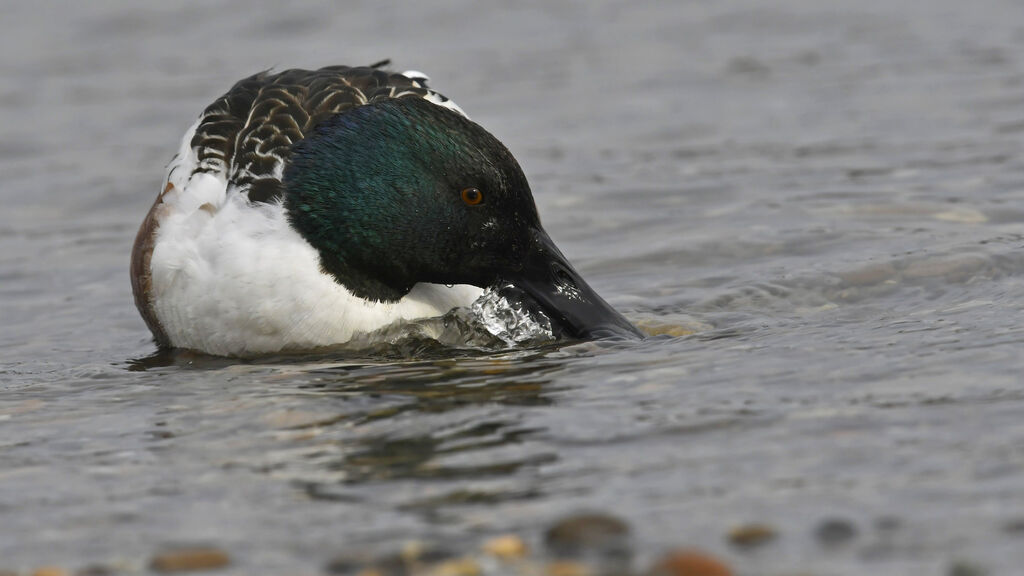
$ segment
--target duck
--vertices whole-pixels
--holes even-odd
[[[417,71],[391,72],[386,61],[369,66],[330,66],[314,70],[264,71],[240,80],[204,110],[187,131],[169,165],[161,190],[140,226],[131,254],[130,275],[135,303],[158,348],[185,349],[218,356],[249,356],[338,346],[402,320],[438,317],[458,307],[468,307],[490,287],[513,286],[529,299],[569,338],[639,338],[643,335],[584,281],[542,227],[528,181],[512,153],[449,98],[428,87],[429,77]]]

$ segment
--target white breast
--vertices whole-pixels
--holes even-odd
[[[289,226],[282,204],[250,204],[244,194],[229,189],[224,176],[193,172],[197,161],[189,145],[196,126],[183,139],[182,147],[168,169],[169,187],[156,214],[158,226],[151,261],[152,282],[151,297],[156,318],[173,346],[222,355],[244,355],[316,348],[348,342],[354,335],[373,331],[397,321],[439,316],[454,308],[471,304],[483,291],[478,287],[461,285],[451,287],[421,283],[397,303],[369,302],[357,297],[320,270],[318,252]]]

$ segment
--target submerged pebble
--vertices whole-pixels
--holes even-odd
[[[194,548],[180,548],[164,551],[157,554],[151,559],[150,568],[158,572],[179,572],[209,570],[225,567],[231,563],[227,554],[221,550],[211,547],[196,547]]]
[[[580,562],[567,560],[561,560],[548,563],[545,567],[544,572],[544,576],[591,576],[592,570],[585,564]]]
[[[760,546],[768,543],[777,537],[777,533],[775,529],[769,525],[757,523],[752,523],[735,527],[727,534],[727,540],[733,545],[740,548],[751,548]]]
[[[950,576],[988,576],[988,571],[982,567],[974,563],[961,560],[952,562],[947,573]]]
[[[1024,534],[1024,518],[1018,518],[1009,521],[1003,524],[1002,529],[1007,534],[1020,536]]]
[[[488,540],[483,544],[482,548],[485,553],[503,560],[512,560],[522,558],[529,552],[527,545],[522,539],[515,535],[503,535]]]
[[[835,518],[830,518],[822,521],[817,527],[815,531],[815,536],[820,543],[826,546],[838,546],[847,543],[856,537],[857,533],[857,529],[855,525],[845,519]]]
[[[75,571],[74,576],[110,576],[116,573],[118,571],[112,567],[100,564],[93,564],[95,565],[90,565]]]
[[[375,557],[362,552],[345,553],[332,558],[324,568],[326,573],[335,574],[369,576],[406,576],[410,575],[449,576],[476,576],[483,572],[479,564],[474,558],[460,557],[451,549],[417,540],[412,540],[404,544],[399,551]]]
[[[384,561],[362,569],[357,572],[334,572],[344,574],[355,574],[358,576],[408,576],[411,572],[407,565],[403,563],[394,561],[396,559],[389,559]]]
[[[673,550],[660,558],[648,572],[648,576],[732,576],[732,571],[725,563],[711,555],[697,550]]]
[[[629,527],[625,522],[612,516],[601,514],[581,514],[562,519],[547,530],[544,539],[546,547],[553,556],[563,558],[575,558],[594,555],[612,558],[627,557],[631,555],[629,543]]]
[[[404,561],[410,565],[418,563],[436,563],[452,559],[457,555],[452,549],[435,544],[428,543],[418,540],[412,540],[404,544],[398,556]]]
[[[32,576],[68,576],[68,572],[61,568],[52,566],[45,567],[41,567],[32,572]]]

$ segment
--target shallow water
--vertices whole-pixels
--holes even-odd
[[[374,2],[254,8],[242,3],[133,3],[0,3],[0,387],[0,569],[103,564],[141,572],[156,549],[183,542],[215,545],[233,556],[229,574],[320,573],[333,557],[355,549],[386,553],[415,538],[469,551],[490,535],[516,533],[538,549],[544,528],[569,513],[593,509],[628,521],[638,570],[671,546],[699,547],[724,559],[742,574],[946,574],[959,561],[999,574],[1019,574],[1024,515],[1024,360],[1024,14],[1013,0],[884,2],[574,2],[492,7],[470,1],[394,6]],[[376,352],[240,361],[158,354],[132,304],[126,266],[135,230],[160,186],[164,167],[194,116],[236,79],[262,68],[374,62],[382,58],[431,74],[434,85],[510,146],[529,176],[547,230],[599,294],[656,336],[639,343],[587,343],[488,353],[450,350],[421,341]],[[747,521],[769,524],[780,537],[750,552],[729,546],[725,534]],[[841,547],[822,545],[814,530],[834,517],[854,525],[856,535]]]

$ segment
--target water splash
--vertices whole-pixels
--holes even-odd
[[[504,350],[512,348],[537,346],[556,340],[550,321],[522,291],[510,285],[488,289],[467,308],[457,308],[440,317],[397,322],[376,331],[356,337],[344,347],[350,350],[370,351],[387,355],[394,354],[405,357],[442,352],[446,350]]]
[[[519,290],[513,286],[507,285],[496,289],[488,289],[472,304],[471,309],[474,319],[483,329],[509,346],[526,345],[534,345],[555,339],[550,320]]]

